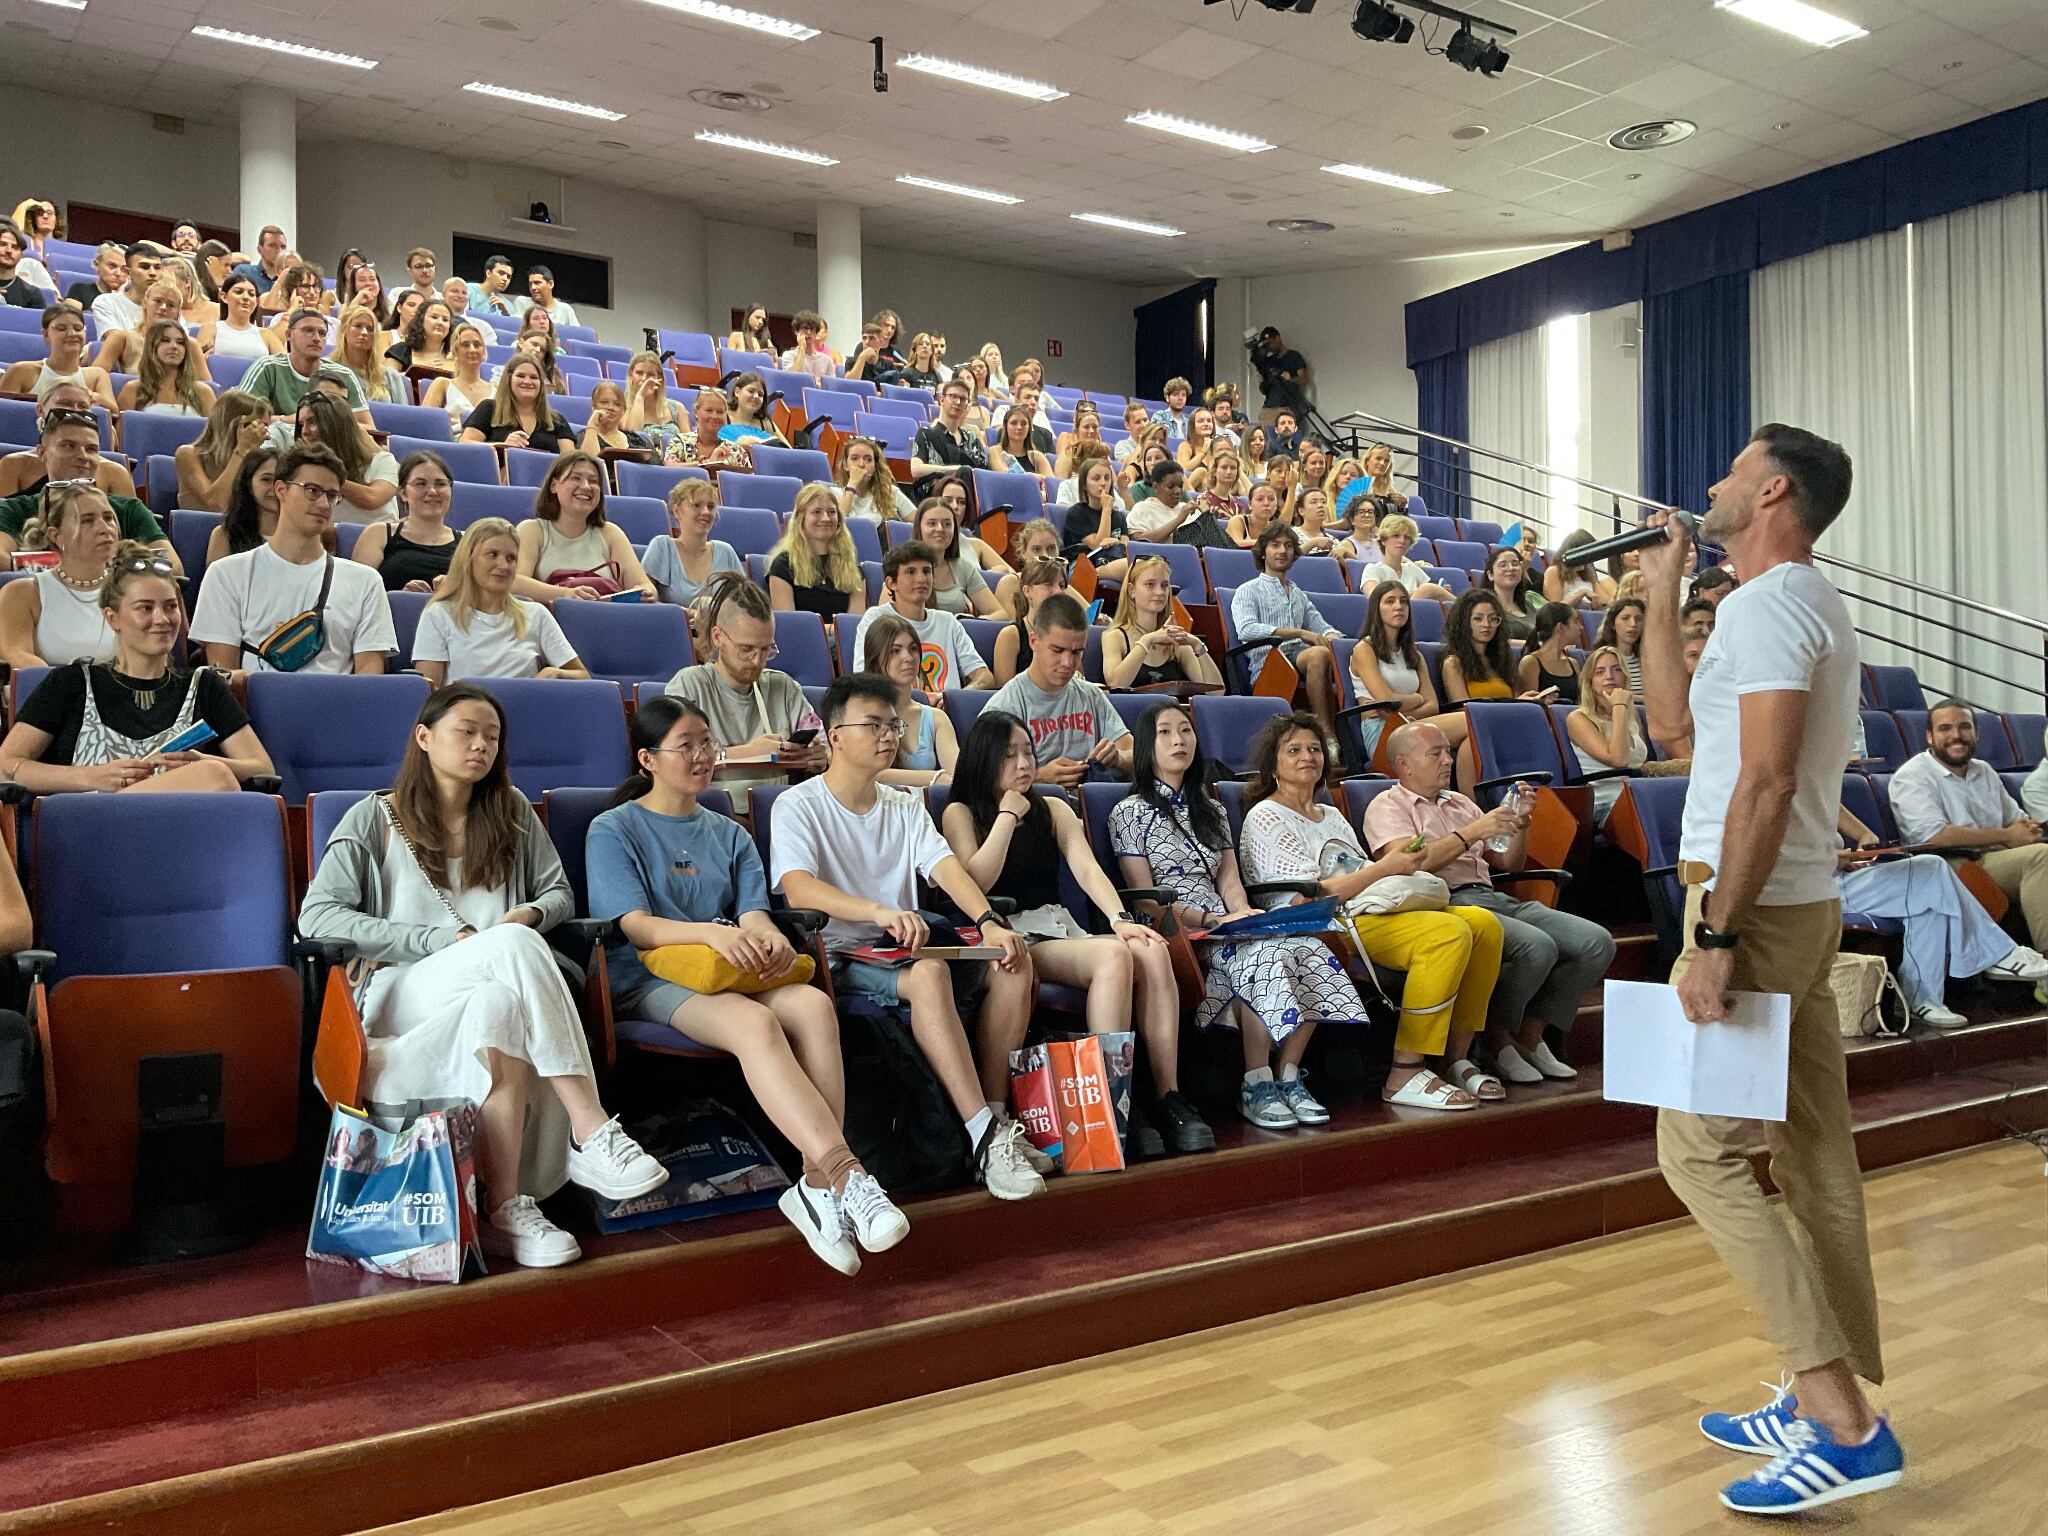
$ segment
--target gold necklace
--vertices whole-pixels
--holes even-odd
[[[112,665],[107,665],[107,673],[120,686],[129,692],[137,709],[145,715],[155,707],[159,685],[170,677],[170,671],[167,667],[163,678],[159,678],[146,688],[137,688]]]

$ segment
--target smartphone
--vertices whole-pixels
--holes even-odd
[[[1557,685],[1552,685],[1537,691],[1534,697],[1538,700],[1550,700],[1555,698],[1558,692]]]
[[[808,746],[818,735],[818,728],[812,727],[792,732],[786,739],[792,745],[798,747]]]
[[[196,749],[215,739],[217,733],[206,722],[198,721],[158,749],[160,753],[188,751]]]
[[[1404,851],[1410,853],[1418,853],[1427,847],[1429,840],[1425,834],[1418,834],[1404,846]]]
[[[615,603],[638,603],[644,600],[645,594],[642,589],[635,587],[622,590],[608,596],[606,600]]]

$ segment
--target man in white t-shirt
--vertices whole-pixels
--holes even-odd
[[[217,560],[207,567],[190,627],[191,637],[205,645],[210,665],[236,672],[278,671],[258,651],[288,619],[318,608],[323,641],[314,656],[291,670],[309,673],[383,673],[387,654],[397,651],[395,630],[382,582],[373,568],[330,555],[322,541],[340,496],[344,468],[332,450],[318,443],[296,444],[279,458],[275,474],[280,514],[272,537],[254,549]]]
[[[1858,1383],[1883,1379],[1876,1298],[1830,969],[1840,941],[1840,903],[1835,879],[1841,771],[1850,754],[1860,680],[1855,629],[1843,599],[1813,564],[1814,545],[1847,503],[1853,471],[1842,447],[1796,427],[1762,426],[1713,490],[1701,537],[1728,549],[1746,581],[1727,601],[1687,688],[1679,610],[1693,543],[1683,531],[1642,551],[1644,685],[1652,733],[1662,740],[1691,735],[1695,749],[1680,846],[1680,878],[1687,888],[1685,949],[1671,975],[1686,1016],[1703,1028],[1725,1028],[1732,991],[1789,994],[1792,1013],[1786,1120],[1764,1127],[1784,1210],[1772,1209],[1750,1168],[1753,1122],[1660,1109],[1658,1125],[1661,1171],[1755,1303],[1794,1386],[1751,1414],[1709,1414],[1699,1422],[1706,1437],[1732,1449],[1788,1454],[1722,1492],[1725,1506],[1778,1515],[1897,1483],[1904,1455]]]
[[[886,602],[868,606],[856,628],[854,657],[862,656],[867,628],[880,613],[892,612],[909,623],[918,635],[921,649],[920,674],[922,687],[930,692],[994,687],[994,675],[957,618],[946,611],[927,608],[939,556],[933,546],[918,539],[891,546],[883,560]]]
[[[1079,675],[1086,647],[1088,626],[1084,610],[1070,595],[1058,593],[1044,599],[1031,618],[1032,658],[1029,667],[996,692],[987,708],[1009,712],[1022,719],[1030,732],[1038,765],[1037,780],[1071,790],[1090,777],[1091,767],[1122,778],[1129,775],[1133,744],[1132,733],[1102,688]]]
[[[835,987],[887,1005],[907,1005],[912,1034],[963,1123],[976,1175],[1000,1199],[1021,1199],[1043,1192],[1043,1179],[1019,1125],[1005,1114],[1009,1052],[1024,1043],[1032,995],[1032,968],[1024,941],[999,917],[933,824],[920,793],[881,784],[878,777],[893,765],[903,728],[891,683],[856,674],[834,681],[821,704],[831,760],[824,774],[784,791],[772,804],[769,882],[792,906],[825,912],[824,942]],[[994,962],[922,958],[896,966],[862,960],[850,953],[862,945],[895,945],[914,952],[925,944],[929,929],[917,911],[919,878],[941,889],[966,915],[980,942],[1002,952]],[[976,1013],[982,1058],[979,1077],[962,1020]]]
[[[2034,945],[2048,942],[2048,849],[2041,822],[2021,809],[1994,768],[1974,756],[1978,738],[1974,707],[1952,697],[1936,704],[1929,714],[1926,751],[1905,762],[1892,776],[1889,793],[1892,812],[1903,842],[1981,851],[1982,868],[2007,896],[2020,902]],[[1740,589],[1721,606],[1726,614]]]
[[[153,243],[139,242],[128,246],[126,254],[127,285],[123,289],[99,295],[92,303],[91,312],[101,335],[116,330],[139,330],[143,316],[142,300],[148,289],[161,274],[162,262],[161,252]]]

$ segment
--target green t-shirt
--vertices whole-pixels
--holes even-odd
[[[122,539],[153,543],[165,540],[166,534],[157,519],[143,502],[133,497],[109,494],[108,499],[116,513]],[[26,521],[38,513],[42,487],[0,501],[0,532],[18,541]]]
[[[274,353],[253,361],[236,388],[266,401],[277,414],[294,414],[312,381],[296,374],[286,353]],[[366,410],[366,401],[361,384],[353,372],[338,364],[323,358],[316,366],[314,377],[329,377],[343,384],[348,405],[353,412]]]

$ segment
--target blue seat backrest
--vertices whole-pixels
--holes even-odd
[[[779,653],[773,665],[806,686],[829,686],[834,677],[832,654],[820,617],[814,613],[795,611],[778,611],[774,614],[776,641]]]
[[[310,869],[317,872],[320,859],[340,822],[354,806],[378,791],[370,789],[321,790],[308,797],[306,804],[308,836],[312,853]]]
[[[181,417],[135,411],[126,414],[123,419],[122,450],[135,462],[144,464],[151,455],[174,455],[176,448],[196,441],[205,425],[204,418]],[[445,413],[437,413],[445,426]]]
[[[1466,702],[1464,709],[1481,778],[1495,778],[1508,775],[1541,772],[1550,774],[1552,784],[1566,783],[1567,769],[1549,713],[1542,704],[1531,701],[1496,700]]]
[[[1439,600],[1421,599],[1411,601],[1411,625],[1413,636],[1417,641],[1441,642],[1445,631],[1446,614],[1442,604]]]
[[[1684,804],[1689,780],[1683,777],[1632,778],[1625,784],[1625,793],[1634,800],[1639,823],[1644,833],[1649,869],[1669,868],[1677,863]]]
[[[1201,552],[1211,589],[1238,588],[1256,578],[1259,573],[1251,550],[1211,548]]]
[[[1201,551],[1193,546],[1169,543],[1163,544],[1132,541],[1126,546],[1131,561],[1146,558],[1162,558],[1168,563],[1173,589],[1185,605],[1209,605],[1214,601],[1203,564]]]
[[[2044,760],[2044,736],[2048,736],[2048,716],[2040,713],[2008,713],[2005,718],[2009,733],[2013,739],[2019,767],[2030,769]]]
[[[1045,512],[1044,486],[1036,475],[976,469],[973,473],[976,513],[984,517],[998,506],[1007,505],[1012,508],[1011,517],[1017,524],[1043,516]]]
[[[279,772],[284,800],[295,805],[319,789],[376,789],[391,785],[415,720],[431,689],[418,674],[350,675],[255,673],[247,679],[250,722]]]
[[[531,487],[456,481],[452,489],[450,511],[448,517],[449,526],[459,532],[467,529],[472,523],[487,517],[501,518],[516,524],[533,516],[535,492]]]
[[[753,449],[752,454],[757,474],[791,477],[803,482],[816,481],[830,483],[832,477],[830,460],[822,450],[774,447],[765,444]],[[850,424],[851,409],[841,413]]]
[[[1896,837],[1896,827],[1892,824],[1887,805],[1881,805],[1870,779],[1861,772],[1844,773],[1842,781],[1842,804],[1844,809],[1872,830],[1882,840],[1889,842]]]
[[[709,472],[698,466],[668,466],[621,461],[613,467],[619,494],[655,498],[664,501],[675,486],[685,479],[709,480]]]
[[[849,614],[842,614],[835,617],[833,624],[833,641],[842,675],[861,670],[861,658],[855,642],[860,616]]]
[[[854,430],[857,435],[870,438],[880,443],[886,456],[902,457],[908,455],[921,421],[907,415],[872,413],[860,413],[854,419]]]
[[[616,495],[606,498],[605,513],[608,520],[616,524],[637,551],[654,539],[667,536],[672,526],[666,503],[658,498],[632,495]]]
[[[719,482],[719,498],[723,505],[763,508],[785,514],[793,509],[796,496],[803,482],[795,477],[757,474],[748,475],[723,474]]]
[[[434,440],[445,443],[452,439],[449,414],[445,409],[392,402],[371,401],[368,408],[376,429],[387,433]]]
[[[955,728],[957,738],[964,743],[975,719],[988,705],[994,694],[994,690],[952,689],[943,695],[943,706],[948,717]]]
[[[558,455],[538,450],[513,447],[505,450],[506,482],[511,485],[535,488],[541,487],[555,464]]]
[[[399,649],[387,661],[387,670],[395,672],[409,670],[412,665],[412,650],[419,621],[432,594],[397,590],[386,593]]]
[[[1282,700],[1259,697],[1222,695],[1201,695],[1191,701],[1197,737],[1204,753],[1233,773],[1247,772],[1251,765],[1251,746],[1254,737],[1269,721],[1288,713],[1288,706]]]
[[[562,787],[546,792],[542,812],[550,839],[562,863],[571,887],[577,916],[591,916],[587,879],[587,840],[590,824],[606,810],[615,791],[609,787]],[[732,812],[730,799],[726,790],[712,787],[698,795],[699,807],[730,818]]]
[[[449,467],[452,479],[457,482],[474,482],[493,485],[502,483],[497,449],[486,443],[451,443],[446,441],[393,434],[387,443],[388,450],[401,462],[413,451],[430,450],[438,454]]]
[[[614,785],[626,776],[628,756],[626,726],[620,685],[612,680],[490,679],[478,681],[500,700],[506,715],[505,749],[514,785],[531,800],[537,801],[545,791],[559,787],[592,787]]]
[[[2016,768],[2019,764],[2001,716],[1992,711],[1976,710],[1975,716],[1978,738],[1976,755],[1996,770],[2003,771]]]
[[[720,509],[712,536],[724,540],[739,554],[766,554],[772,551],[782,536],[782,518],[773,511],[758,506],[728,506]]]
[[[206,568],[206,551],[213,530],[222,525],[222,514],[182,509],[174,509],[168,513],[166,531],[195,594]]]
[[[1461,538],[1467,541],[1477,543],[1490,550],[1499,545],[1505,532],[1502,526],[1491,521],[1461,520],[1459,524]]]
[[[1871,664],[1868,669],[1874,700],[1877,707],[1893,710],[1926,710],[1928,702],[1923,687],[1914,669],[1909,666]]]
[[[659,602],[621,603],[583,601],[558,603],[552,609],[565,637],[593,676],[623,685],[654,675],[667,676],[695,661],[686,613],[679,606]],[[614,779],[626,777],[623,764]]]
[[[1886,771],[1896,771],[1912,754],[1906,746],[1897,721],[1888,711],[1866,708],[1859,712],[1864,731],[1866,755],[1884,763]]]
[[[717,354],[712,338],[708,333],[685,332],[662,328],[657,331],[659,349],[673,352],[675,361],[687,365],[717,367]]]

